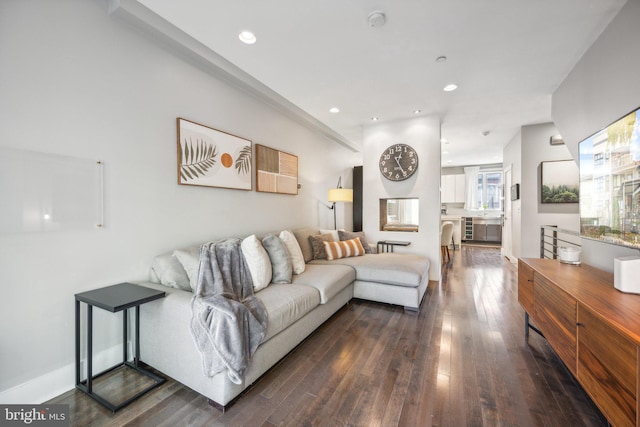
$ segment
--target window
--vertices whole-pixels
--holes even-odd
[[[594,155],[594,167],[602,167],[604,164],[604,157],[603,153],[597,153],[595,154]]]
[[[502,210],[503,193],[502,178],[503,175],[501,171],[481,171],[478,175],[477,189],[478,199],[478,209],[497,210]]]

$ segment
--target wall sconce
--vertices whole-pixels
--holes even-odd
[[[328,201],[333,204],[328,208],[333,210],[334,216],[334,229],[337,229],[336,214],[336,203],[339,202],[349,202],[349,203],[353,201],[353,189],[343,189],[341,185],[341,177],[340,177],[336,187],[328,190]]]

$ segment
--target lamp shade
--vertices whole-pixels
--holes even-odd
[[[328,190],[328,202],[353,202],[353,189],[333,188]]]

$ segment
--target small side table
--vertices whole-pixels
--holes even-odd
[[[378,241],[377,244],[377,249],[379,253],[386,252],[393,252],[394,246],[408,246],[412,243],[408,241],[406,241],[382,240],[384,241]]]
[[[124,407],[149,391],[165,382],[165,379],[141,367],[140,362],[139,327],[140,305],[164,297],[165,292],[129,283],[119,284],[75,294],[75,365],[76,387],[104,406],[114,412]],[[115,313],[119,311],[123,311],[123,362],[116,365],[94,376],[92,371],[93,319],[93,306]],[[123,366],[129,367],[153,379],[155,383],[141,391],[132,397],[118,404],[113,404],[93,391],[93,380],[98,377]],[[81,381],[80,364],[80,302],[87,303],[87,377],[86,381]],[[127,331],[128,317],[128,309],[135,306],[135,356],[133,362],[128,361]]]

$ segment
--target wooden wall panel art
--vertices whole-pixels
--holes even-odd
[[[262,192],[266,192],[298,195],[298,157],[294,155],[270,148],[262,145],[256,144],[256,179],[257,191]]]

